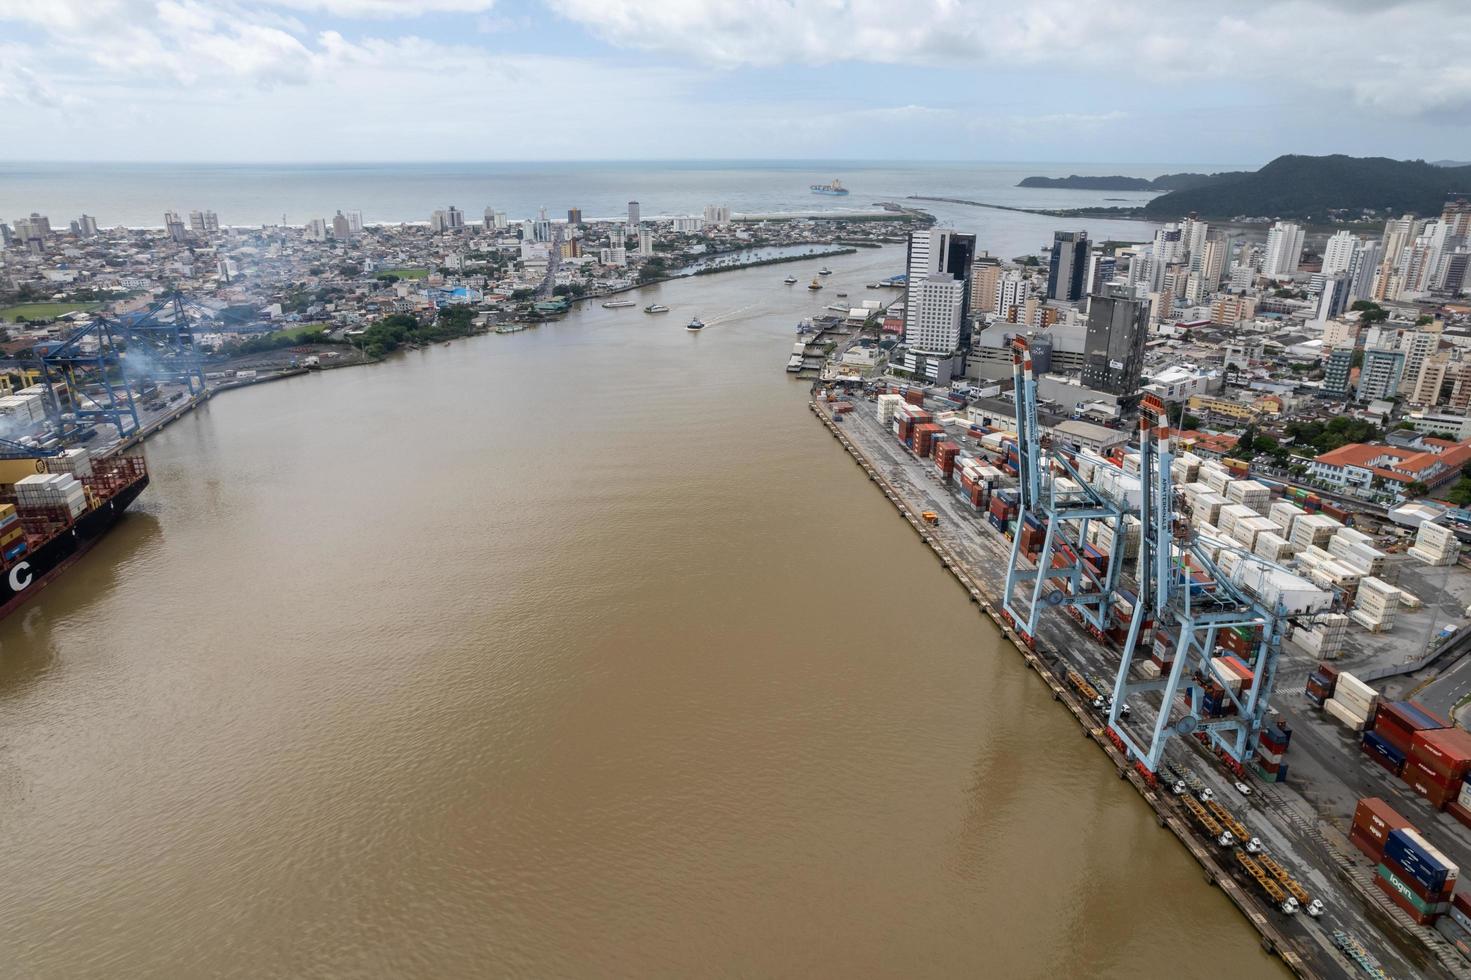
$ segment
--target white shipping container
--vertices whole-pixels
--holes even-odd
[[[1230,574],[1231,580],[1272,608],[1283,610],[1289,615],[1300,615],[1329,609],[1333,601],[1332,594],[1309,580],[1283,570],[1250,560],[1242,560]]]
[[[1368,719],[1354,714],[1343,706],[1336,698],[1329,698],[1324,705],[1324,711],[1351,731],[1356,732],[1362,732],[1367,728]]]
[[[1429,551],[1443,550],[1448,547],[1459,548],[1459,542],[1452,530],[1440,524],[1428,522],[1420,524],[1416,537],[1416,544]]]
[[[1376,702],[1379,696],[1379,692],[1358,679],[1354,674],[1344,671],[1339,674],[1335,689],[1335,696],[1344,693],[1370,703]]]
[[[1286,540],[1277,533],[1265,531],[1258,535],[1253,548],[1254,554],[1273,562],[1279,562],[1287,560],[1290,556],[1290,546]]]

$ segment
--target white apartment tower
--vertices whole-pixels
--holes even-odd
[[[1351,231],[1343,230],[1331,236],[1327,241],[1323,255],[1322,274],[1327,278],[1339,273],[1352,273],[1360,244],[1359,239]]]
[[[1304,240],[1304,231],[1302,227],[1293,223],[1277,221],[1268,234],[1262,270],[1263,274],[1270,276],[1286,276],[1296,272],[1300,261]]]
[[[966,282],[948,273],[934,273],[912,286],[910,306],[914,316],[906,328],[906,340],[910,346],[925,351],[947,354],[956,350],[960,343],[963,311],[965,303]]]

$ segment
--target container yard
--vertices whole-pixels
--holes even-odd
[[[1422,649],[1407,649],[1406,634],[1428,640],[1436,618],[1461,620],[1471,588],[1454,536],[1424,524],[1408,552],[1343,522],[1351,516],[1309,494],[1246,478],[1240,468],[1180,453],[1146,435],[1140,448],[1108,457],[1050,446],[1040,474],[1024,398],[1019,398],[1017,431],[993,428],[949,399],[913,386],[872,384],[842,392],[816,387],[812,408],[1063,702],[1114,764],[1200,861],[1208,881],[1223,888],[1263,936],[1263,945],[1301,975],[1471,976],[1468,898],[1455,892],[1460,868],[1471,862],[1471,737],[1422,701],[1460,657],[1442,628]],[[1152,579],[1140,587],[1139,561],[1158,562],[1185,527],[1199,560],[1172,558],[1170,575],[1199,619],[1156,622]],[[1168,509],[1148,513],[1162,458],[1172,483]],[[1209,627],[1209,641],[1185,642]]]

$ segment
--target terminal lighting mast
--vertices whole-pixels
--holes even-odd
[[[1017,526],[1014,530],[1003,603],[1003,614],[1033,648],[1042,605],[1064,608],[1075,614],[1097,639],[1112,626],[1112,606],[1119,584],[1123,538],[1123,509],[1079,475],[1070,456],[1044,443],[1038,424],[1036,384],[1027,340],[1017,337],[1012,342],[1014,393],[1017,411],[1018,478],[1020,497]],[[1089,563],[1084,552],[1091,524],[1100,522],[1109,529],[1110,553],[1102,562]],[[1028,516],[1044,527],[1043,543],[1034,565],[1022,551],[1021,541]]]
[[[1131,620],[1109,712],[1110,731],[1150,773],[1156,772],[1169,739],[1175,735],[1199,735],[1238,768],[1249,761],[1268,712],[1284,624],[1290,615],[1306,615],[1329,607],[1332,596],[1272,563],[1243,551],[1230,575],[1211,556],[1209,540],[1203,541],[1176,518],[1171,474],[1172,448],[1165,406],[1152,394],[1143,400],[1140,417],[1141,537],[1138,564],[1138,600]],[[1238,693],[1216,676],[1211,660],[1221,655],[1216,639],[1226,630],[1243,628],[1254,632],[1251,651],[1252,680]],[[1204,688],[1208,681],[1224,689],[1219,704],[1208,704]],[[1152,652],[1160,671],[1145,673]],[[1130,721],[1124,722],[1120,713],[1127,703],[1131,709]],[[1153,641],[1143,635],[1152,622]]]

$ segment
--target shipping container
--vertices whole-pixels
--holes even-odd
[[[1381,863],[1375,878],[1376,885],[1417,925],[1431,925],[1446,909],[1427,910],[1425,903],[1415,897],[1413,892]],[[1447,909],[1450,903],[1444,903]]]
[[[1417,731],[1413,735],[1409,756],[1448,782],[1462,780],[1471,770],[1471,732],[1452,727]]]
[[[1370,797],[1361,799],[1356,807],[1352,823],[1352,828],[1354,832],[1363,834],[1372,846],[1370,856],[1377,862],[1382,855],[1390,833],[1411,826],[1410,822],[1399,813],[1383,799]]]
[[[1427,841],[1410,825],[1390,832],[1385,843],[1385,856],[1392,859],[1419,883],[1432,890],[1439,889],[1447,883],[1458,878],[1459,868]]]
[[[1361,746],[1364,752],[1375,762],[1396,776],[1400,776],[1403,772],[1406,760],[1405,755],[1375,732],[1367,731],[1363,734]]]

